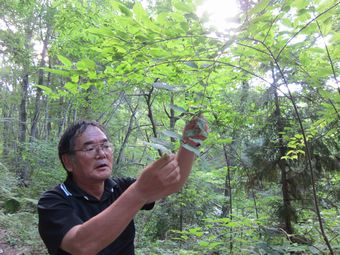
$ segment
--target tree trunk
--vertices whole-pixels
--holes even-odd
[[[282,133],[284,132],[284,125],[282,119],[279,99],[276,87],[275,76],[273,68],[272,70],[272,76],[274,80],[274,85],[273,83],[274,88],[275,106],[275,111],[276,129],[279,139],[278,138],[279,144],[279,157],[278,164],[280,169],[281,175],[281,186],[283,202],[283,209],[281,212],[280,218],[283,220],[283,229],[289,234],[293,234],[293,228],[292,223],[293,213],[289,191],[289,186],[286,169],[287,169],[286,160],[281,158],[286,155],[287,148],[284,144],[283,137]]]
[[[3,124],[3,129],[2,133],[3,139],[3,144],[2,157],[5,159],[7,159],[10,153],[11,141],[10,143],[11,137],[9,133],[11,129],[11,112],[8,106],[4,101],[2,105]]]
[[[57,137],[60,137],[66,124],[66,120],[67,120],[69,114],[68,114],[71,107],[71,101],[68,101],[67,103],[67,107],[65,108],[64,106],[65,102],[63,98],[60,98],[59,101],[59,106],[61,110],[60,113],[58,124],[58,130]]]
[[[225,145],[223,145],[223,150],[227,168],[227,172],[225,177],[224,194],[225,198],[229,198],[229,200],[228,202],[223,204],[222,209],[222,217],[226,217],[229,216],[231,220],[232,218],[232,195],[231,182],[230,165],[230,161],[228,157],[227,146]]]
[[[27,185],[29,174],[29,169],[27,164],[24,160],[23,154],[25,149],[26,136],[27,120],[27,113],[26,109],[28,89],[29,79],[28,70],[26,70],[23,75],[21,86],[21,98],[19,110],[19,123],[18,146],[18,160],[17,175],[19,179],[21,185]]]
[[[49,101],[47,100],[44,102],[46,103],[45,110],[45,129],[46,129],[45,133],[46,139],[49,139],[51,133],[52,125],[50,116],[49,107]],[[47,84],[51,84],[51,73],[48,73],[47,80]],[[49,61],[49,67],[51,67],[50,60]]]
[[[154,88],[155,87],[152,87],[147,95],[146,93],[145,95],[145,99],[147,104],[148,112],[148,117],[151,123],[152,127],[153,134],[156,139],[157,137],[157,135],[156,124],[153,117],[152,104],[153,102],[152,95]],[[162,154],[161,150],[158,150],[159,157],[160,156],[162,156]]]
[[[116,163],[119,167],[119,165],[121,162],[122,156],[127,143],[132,130],[135,117],[138,107],[138,103],[135,108],[132,109],[130,106],[131,114],[127,131],[126,132],[123,142],[121,146],[117,157]]]
[[[315,212],[318,219],[321,234],[324,240],[331,255],[335,254],[335,253],[327,236],[324,229],[324,223],[321,215],[316,188],[316,184],[314,175],[313,170],[309,145],[304,127],[302,121],[298,107],[288,85],[289,85],[287,80],[278,62],[278,56],[274,57],[273,53],[270,50],[270,55],[271,55],[280,74],[288,91],[288,97],[292,104],[299,124],[300,130],[302,134],[305,148],[306,156],[305,158],[306,162],[306,170],[309,171],[311,179],[312,191],[314,203]]]
[[[224,144],[223,147],[224,155],[227,167],[227,173],[225,179],[225,190],[224,194],[225,198],[229,198],[229,203],[224,203],[222,209],[222,216],[224,217],[229,216],[230,221],[232,221],[233,217],[232,212],[233,214],[232,205],[232,195],[231,180],[230,167],[231,169],[230,161],[228,156],[227,145]],[[231,226],[230,230],[229,243],[229,254],[233,255],[233,229]]]
[[[35,101],[35,106],[31,127],[31,131],[30,142],[35,139],[37,138],[38,131],[37,127],[41,109],[41,105],[42,89],[38,87],[37,88],[37,89]],[[40,68],[38,72],[38,85],[44,85],[44,72],[41,67],[45,67],[46,61],[45,61],[50,34],[50,28],[48,27],[45,38],[43,44],[43,48],[41,54]]]

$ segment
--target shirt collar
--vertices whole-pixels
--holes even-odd
[[[68,176],[64,183],[60,184],[60,187],[63,192],[66,196],[82,197],[86,200],[91,201],[99,201],[99,200],[79,187],[77,185],[74,181],[72,177],[73,176]],[[102,196],[101,201],[106,200],[106,199],[111,197],[111,195],[114,191],[114,190],[117,185],[111,178],[109,178],[105,180],[104,187],[104,192]]]

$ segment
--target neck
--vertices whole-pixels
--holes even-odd
[[[102,196],[104,191],[104,187],[105,181],[95,182],[91,181],[91,183],[88,183],[83,181],[75,180],[74,178],[74,180],[78,187],[85,191],[89,194],[93,196],[99,200]]]

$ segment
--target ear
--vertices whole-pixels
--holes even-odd
[[[62,156],[62,160],[68,172],[73,172],[73,167],[74,165],[72,156],[67,154],[63,154]]]

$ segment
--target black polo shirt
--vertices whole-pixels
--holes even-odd
[[[50,254],[61,255],[70,254],[58,248],[64,236],[72,227],[83,223],[93,217],[111,205],[135,180],[131,178],[115,178],[106,180],[103,197],[99,200],[82,190],[73,182],[72,178],[68,177],[65,182],[48,191],[43,194],[38,203],[39,225],[39,232]],[[134,244],[135,230],[134,223],[132,220],[125,230],[121,233],[119,237],[108,246],[98,253],[98,255],[134,255]],[[143,209],[152,210],[154,203],[143,206]],[[110,228],[115,226],[106,226]]]

